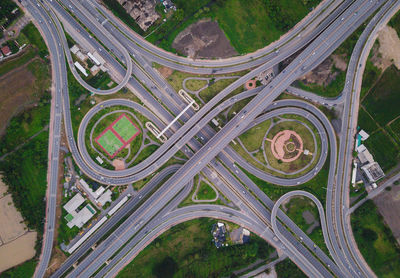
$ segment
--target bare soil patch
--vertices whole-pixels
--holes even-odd
[[[124,170],[126,168],[125,163],[123,160],[119,159],[114,159],[112,163],[112,164],[115,168],[115,170]]]
[[[34,87],[35,79],[34,75],[27,69],[27,64],[23,66],[15,69],[0,77],[0,137],[4,132],[6,127],[10,119],[17,113],[30,105],[36,100]]]
[[[379,46],[378,54],[374,56],[374,64],[378,67],[384,70],[392,64],[394,64],[400,70],[400,40],[396,31],[396,30],[389,26],[385,26],[378,34]]]
[[[169,68],[170,67],[161,66],[161,67],[157,69],[161,75],[165,78],[167,78],[173,73],[173,69]]]
[[[27,232],[27,233],[15,240],[10,242],[7,244],[0,246],[0,273],[5,270],[17,265],[23,262],[32,258],[35,254],[35,244],[37,236],[37,232]]]
[[[318,66],[317,67],[300,78],[301,81],[306,84],[316,84],[322,86],[326,86],[332,82],[336,78],[340,71],[345,71],[347,67],[347,64],[343,57],[339,55],[331,55]],[[337,68],[339,70],[334,70],[333,67]]]
[[[400,207],[400,186],[392,186],[392,190],[388,191],[383,191],[376,197],[373,200],[377,207],[380,213],[383,217],[385,222],[390,228],[396,240],[400,243],[400,213],[399,215]]]
[[[172,47],[182,54],[192,58],[225,58],[234,56],[238,54],[235,49],[234,49],[216,21],[212,21],[208,19],[202,20],[189,26],[178,35],[173,42]]]
[[[16,239],[21,236],[26,232],[26,227],[23,219],[20,212],[18,212],[14,206],[12,198],[10,194],[0,199],[0,236],[1,240],[4,244]]]

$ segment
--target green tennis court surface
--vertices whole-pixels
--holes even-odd
[[[123,146],[123,144],[120,140],[111,130],[107,130],[97,141],[106,152],[111,156]]]
[[[122,138],[126,143],[128,141],[139,131],[128,118],[125,115],[115,123],[112,127]]]

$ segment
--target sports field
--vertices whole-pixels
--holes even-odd
[[[120,151],[134,139],[140,132],[139,128],[125,115],[127,114],[122,114],[95,139],[97,143],[111,158],[115,157],[118,153]]]

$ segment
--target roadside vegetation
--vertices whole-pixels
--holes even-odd
[[[164,14],[161,2],[156,8],[161,17],[158,21],[145,32],[137,25],[133,18],[129,16],[121,5],[115,1],[109,0],[103,0],[109,9],[135,31],[146,38],[149,41],[168,51],[177,52],[172,47],[172,43],[176,36],[187,27],[201,19],[206,18],[210,18],[217,21],[235,49],[241,54],[248,53],[264,47],[277,39],[291,28],[302,19],[315,7],[319,4],[320,0],[310,0],[306,1],[298,0],[274,0],[270,1],[264,0],[254,0],[245,2],[238,0],[174,0],[173,2],[177,8],[176,12]],[[166,22],[162,21],[166,18]]]
[[[277,275],[278,278],[304,278],[308,277],[289,259],[287,259],[275,265],[275,268]]]
[[[1,115],[3,115],[1,125],[6,128],[4,134],[0,139],[0,156],[9,153],[0,163],[0,171],[11,195],[16,208],[20,211],[29,229],[36,230],[38,235],[38,239],[35,247],[37,256],[40,252],[43,229],[43,221],[45,213],[45,195],[47,184],[48,142],[49,134],[46,128],[49,122],[50,102],[51,96],[49,91],[50,81],[50,65],[46,57],[48,52],[45,44],[34,24],[30,23],[22,29],[17,40],[22,37],[28,45],[18,56],[0,63],[0,73],[3,77],[2,98],[0,107]],[[35,258],[15,267],[4,273],[2,277],[31,277],[37,263]],[[14,90],[8,94],[7,90]],[[12,74],[6,74],[13,70]],[[17,145],[21,148],[16,149]]]
[[[328,97],[336,97],[340,95],[343,89],[345,84],[346,74],[346,70],[342,70],[336,67],[332,61],[331,73],[336,75],[326,86],[314,83],[312,84],[307,84],[301,80],[297,80],[296,83],[299,88],[309,91],[321,96]],[[334,51],[327,59],[333,60],[333,54],[343,59],[347,65],[349,61],[354,48],[359,38],[365,27],[364,23]],[[318,67],[314,70],[317,71]]]
[[[37,263],[35,260],[30,260],[28,261],[27,261],[22,264],[8,270],[2,273],[1,272],[1,277],[4,278],[10,278],[33,277],[33,276]]]
[[[320,217],[316,206],[310,199],[303,197],[296,197],[291,199],[285,206],[287,209],[286,214],[301,230],[307,234],[310,238],[322,251],[329,256],[329,252],[325,243],[322,231],[320,224]],[[314,219],[311,223],[306,221],[304,214],[302,214],[307,212],[311,214]],[[312,229],[313,224],[318,222],[314,228]]]
[[[218,220],[204,218],[200,218],[186,222],[173,227],[156,239],[119,273],[117,277],[220,277],[229,276],[235,269],[239,269],[259,259],[266,260],[274,249],[266,242],[252,233],[250,243],[242,245],[234,245],[217,249],[212,241],[211,229],[213,224]]]
[[[399,263],[400,251],[399,245],[393,236],[391,230],[387,227],[372,200],[368,200],[351,215],[351,223],[356,241],[359,249],[368,264],[376,274],[378,277],[389,278],[400,277],[400,267]]]
[[[271,199],[275,201],[281,196],[286,193],[295,190],[302,190],[310,192],[318,198],[325,207],[326,199],[326,189],[325,185],[327,184],[329,171],[329,154],[324,165],[317,175],[309,181],[303,184],[299,185],[295,187],[288,187],[272,184],[258,178],[245,170],[241,168],[254,183]]]

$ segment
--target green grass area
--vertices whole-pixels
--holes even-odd
[[[264,136],[271,124],[271,120],[267,120],[253,127],[245,132],[239,136],[239,138],[242,142],[246,148],[246,149],[250,151],[254,151],[261,148]]]
[[[399,149],[397,145],[390,136],[387,135],[383,130],[379,130],[371,135],[364,143],[373,156],[375,160],[379,163],[384,172],[386,172],[393,167],[398,163],[400,154]]]
[[[207,102],[209,101],[216,95],[225,88],[236,80],[236,78],[231,78],[233,79],[222,79],[212,83],[210,82],[209,86],[200,92],[199,95],[203,101]]]
[[[97,141],[108,153],[108,154],[112,156],[115,152],[121,148],[123,144],[119,139],[111,130],[107,130]]]
[[[210,99],[235,80],[234,78],[230,79],[221,80],[215,81],[214,78],[217,77],[228,76],[226,77],[233,76],[241,76],[245,75],[248,71],[247,70],[238,72],[221,75],[203,75],[187,73],[174,70],[171,75],[166,78],[167,82],[178,92],[181,89],[183,89],[183,80],[190,77],[199,77],[210,78],[209,86],[200,92],[200,97],[206,102],[210,100]],[[232,92],[230,95],[231,96],[239,92],[243,91],[242,86]],[[157,64],[153,63],[154,68],[159,69],[161,66]],[[196,96],[191,95],[199,105],[200,103]],[[186,84],[190,83],[188,81]]]
[[[4,136],[0,138],[0,155],[12,151],[15,147],[28,141],[29,138],[44,128],[49,122],[50,104],[43,104],[43,105],[33,108],[24,111],[12,118],[8,126],[7,131]]]
[[[278,278],[304,278],[308,277],[289,259],[287,259],[275,265],[275,268],[277,275]]]
[[[123,140],[127,141],[133,137],[139,130],[130,122],[128,118],[124,116],[113,125],[113,129],[123,138]]]
[[[33,23],[29,22],[21,31],[21,33],[22,33],[27,37],[31,44],[32,44],[37,48],[39,52],[39,56],[43,58],[48,55],[48,51],[45,42],[41,36],[39,32]]]
[[[369,91],[373,86],[380,76],[382,72],[379,68],[375,67],[369,57],[367,60],[363,76],[361,89],[360,96],[361,101],[364,97]]]
[[[1,273],[0,277],[3,278],[24,278],[33,277],[34,272],[37,264],[37,260],[32,259],[32,260],[27,261],[22,264],[15,267],[6,271],[6,272]]]
[[[83,77],[83,78],[88,84],[94,88],[99,89],[106,90],[115,87],[117,84],[111,79],[110,75],[106,72],[99,71],[95,76],[91,76],[88,78]],[[107,85],[111,82],[113,84],[110,86]]]
[[[233,270],[243,267],[253,262],[257,259],[267,259],[273,248],[264,241],[253,234],[252,233],[250,243],[243,245],[236,245],[217,249],[212,242],[211,229],[212,225],[218,221],[215,220],[202,218],[186,222],[173,227],[156,239],[119,273],[117,277],[180,277],[218,277],[229,276]]]
[[[0,63],[0,75],[6,74],[8,72],[12,70],[25,64],[36,56],[36,52],[33,48],[28,46],[23,52],[16,57],[9,59],[5,62]]]
[[[186,84],[187,89],[191,90],[192,91],[197,91],[201,89],[207,85],[208,83],[208,81],[206,80],[188,79],[190,80],[187,80],[185,86]]]
[[[400,101],[400,71],[393,65],[387,69],[386,69],[379,80],[371,90],[369,94],[365,97],[362,103],[375,120],[382,126],[386,125],[388,122],[397,117],[400,116],[400,111],[399,107]]]
[[[0,170],[3,176],[3,180],[8,186],[12,194],[13,200],[16,206],[21,212],[23,218],[27,220],[28,227],[37,230],[39,235],[43,230],[43,221],[45,210],[45,193],[47,185],[46,177],[47,173],[47,161],[48,157],[47,153],[49,132],[43,132],[28,143],[23,147],[5,158],[0,164]]]
[[[400,118],[397,118],[397,119],[390,123],[389,127],[393,133],[393,135],[397,141],[398,142],[400,142]]]
[[[309,192],[313,194],[320,200],[323,205],[325,205],[326,195],[326,187],[328,179],[329,169],[329,154],[324,165],[317,175],[314,178],[307,182],[298,186],[290,187],[281,186],[269,183],[253,175],[242,168],[241,168],[254,183],[258,185],[261,190],[270,198],[273,200],[277,200],[281,196],[286,193],[295,190],[304,190]]]
[[[146,38],[151,42],[155,43],[166,50],[176,52],[171,46],[174,39],[179,33],[191,24],[203,18],[209,18],[216,20],[230,41],[233,46],[240,54],[252,52],[263,47],[276,40],[309,13],[320,1],[316,0],[307,1],[295,0],[275,0],[271,1],[255,0],[245,2],[238,0],[215,1],[207,0],[178,0],[173,2],[176,4],[178,10],[161,25],[162,26]]]
[[[209,184],[202,180],[199,185],[199,188],[196,196],[198,200],[213,200],[217,196],[215,191],[213,190]]]
[[[358,123],[361,129],[363,129],[368,133],[370,134],[377,130],[378,130],[379,127],[377,125],[371,117],[363,107],[361,106],[359,110],[358,119]]]
[[[387,227],[372,200],[368,200],[351,215],[351,223],[356,241],[359,249],[368,264],[376,274],[378,277],[389,278],[400,277],[400,266],[399,262],[400,252],[399,246],[388,227]]]
[[[320,223],[319,219],[320,219],[317,207],[310,199],[303,197],[296,197],[291,199],[285,206],[287,209],[286,213],[291,220],[304,232],[306,233],[308,228],[310,228],[314,223],[308,224],[303,216],[303,212],[308,211],[313,215],[315,220]],[[311,239],[321,250],[325,252],[325,254],[329,255],[329,252],[325,244],[323,236],[321,227],[319,225],[308,235]]]

